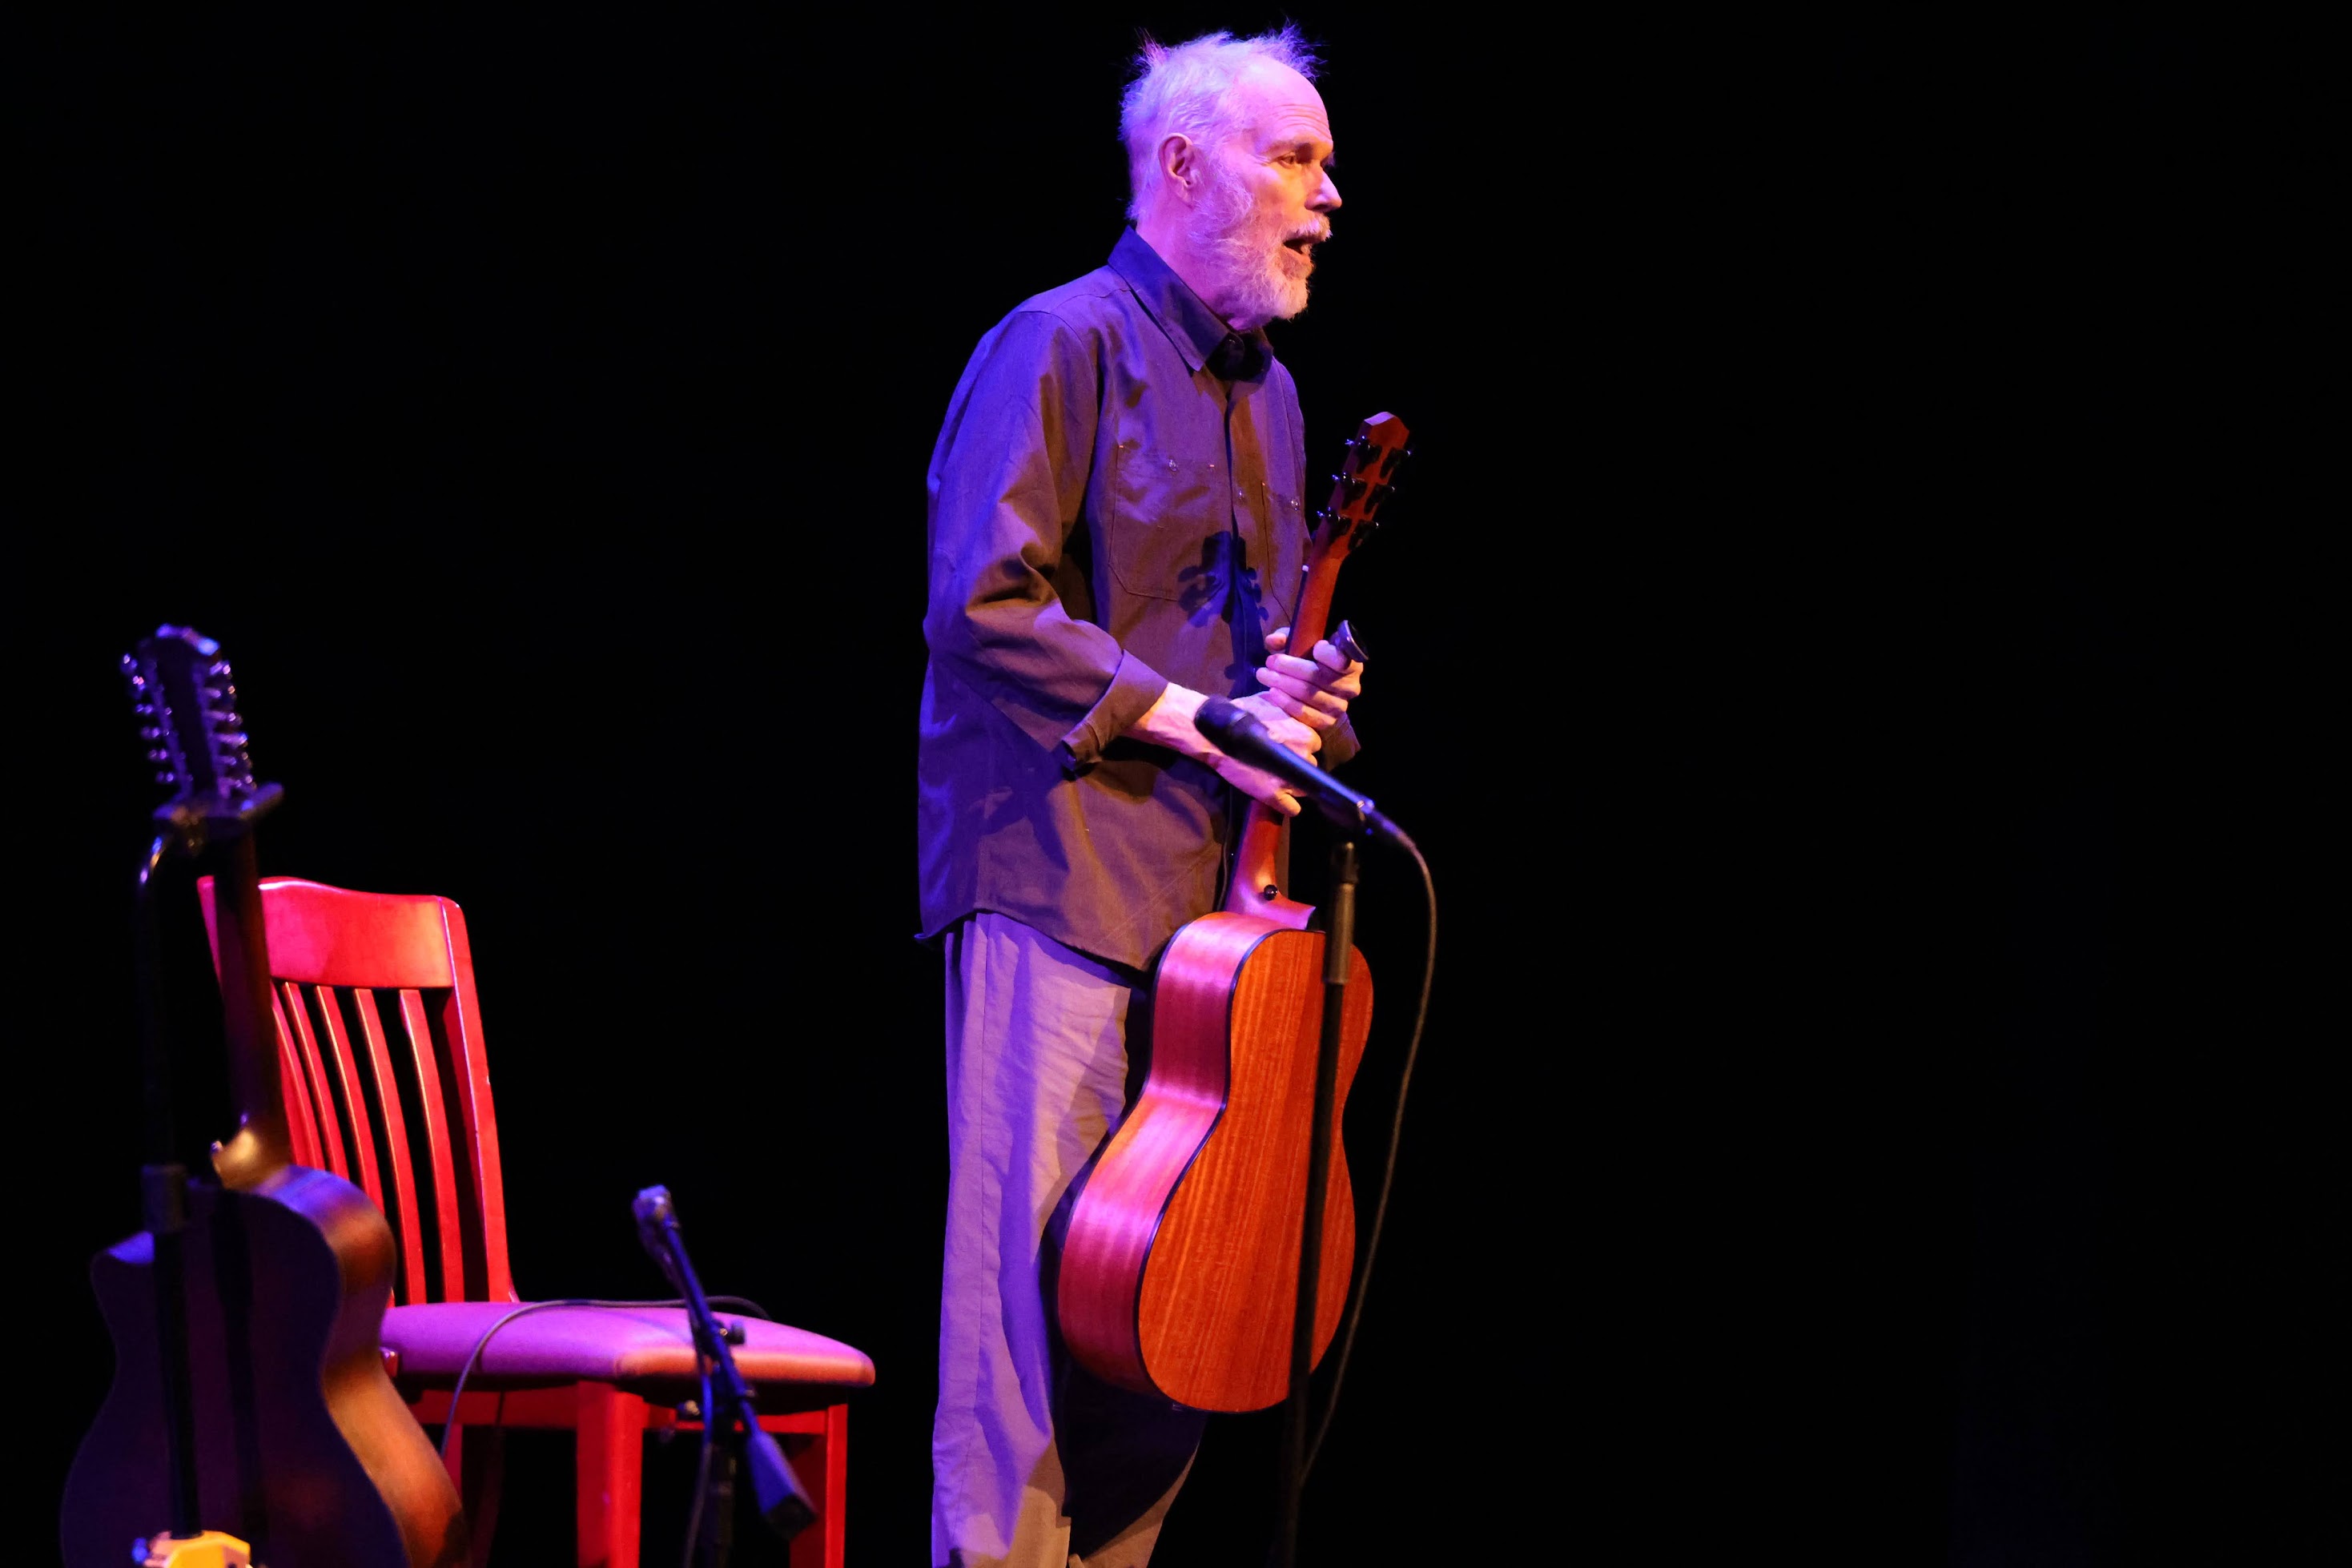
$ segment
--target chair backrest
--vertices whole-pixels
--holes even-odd
[[[465,921],[457,903],[440,897],[373,894],[279,877],[260,882],[285,1098],[295,1161],[352,1181],[387,1215],[402,1259],[394,1299],[402,1302],[517,1300],[509,1265],[496,1121]],[[200,879],[200,898],[217,969],[219,956],[213,879]],[[429,1205],[419,1199],[418,1150],[430,1183]]]

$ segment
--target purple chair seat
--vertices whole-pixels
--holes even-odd
[[[484,1386],[514,1380],[586,1381],[613,1384],[693,1381],[698,1374],[688,1318],[683,1309],[551,1307],[514,1318],[493,1334],[467,1381]],[[746,1342],[730,1349],[747,1382],[866,1386],[876,1380],[873,1362],[854,1347],[811,1331],[719,1310],[722,1321],[742,1323]],[[440,1302],[389,1307],[382,1326],[382,1344],[397,1354],[402,1374],[454,1379],[485,1331],[518,1306],[510,1302]]]

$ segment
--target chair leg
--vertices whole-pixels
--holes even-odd
[[[462,1425],[448,1432],[444,1464],[460,1497],[463,1514],[467,1521],[471,1568],[482,1568],[488,1562],[502,1495],[505,1431],[499,1426],[477,1426],[470,1432]]]
[[[834,1405],[824,1412],[824,1428],[794,1460],[794,1470],[817,1500],[821,1513],[817,1524],[796,1538],[790,1548],[791,1568],[845,1568],[846,1405]]]
[[[499,1426],[477,1428],[467,1443],[458,1490],[468,1526],[470,1543],[470,1568],[486,1568],[496,1531],[502,1494],[506,1431]]]
[[[579,1568],[639,1568],[641,1495],[646,1402],[642,1397],[603,1384],[584,1383],[578,1385],[576,1514]]]

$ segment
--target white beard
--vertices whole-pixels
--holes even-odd
[[[1286,320],[1301,314],[1308,303],[1308,279],[1299,258],[1282,244],[1286,230],[1275,216],[1258,211],[1240,180],[1213,168],[1208,174],[1188,219],[1189,235],[1196,253],[1212,258],[1218,278],[1209,304],[1227,320]]]

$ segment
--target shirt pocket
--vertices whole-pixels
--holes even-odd
[[[1243,512],[1242,533],[1246,542],[1236,562],[1239,591],[1269,617],[1263,623],[1266,630],[1281,624],[1297,597],[1297,568],[1301,557],[1304,524],[1297,496],[1267,481],[1255,481],[1247,496],[1236,495]]]
[[[1221,462],[1166,455],[1132,437],[1118,443],[1105,552],[1118,586],[1129,595],[1182,603],[1202,597],[1223,567],[1215,548],[1229,529],[1232,511],[1229,479]]]

